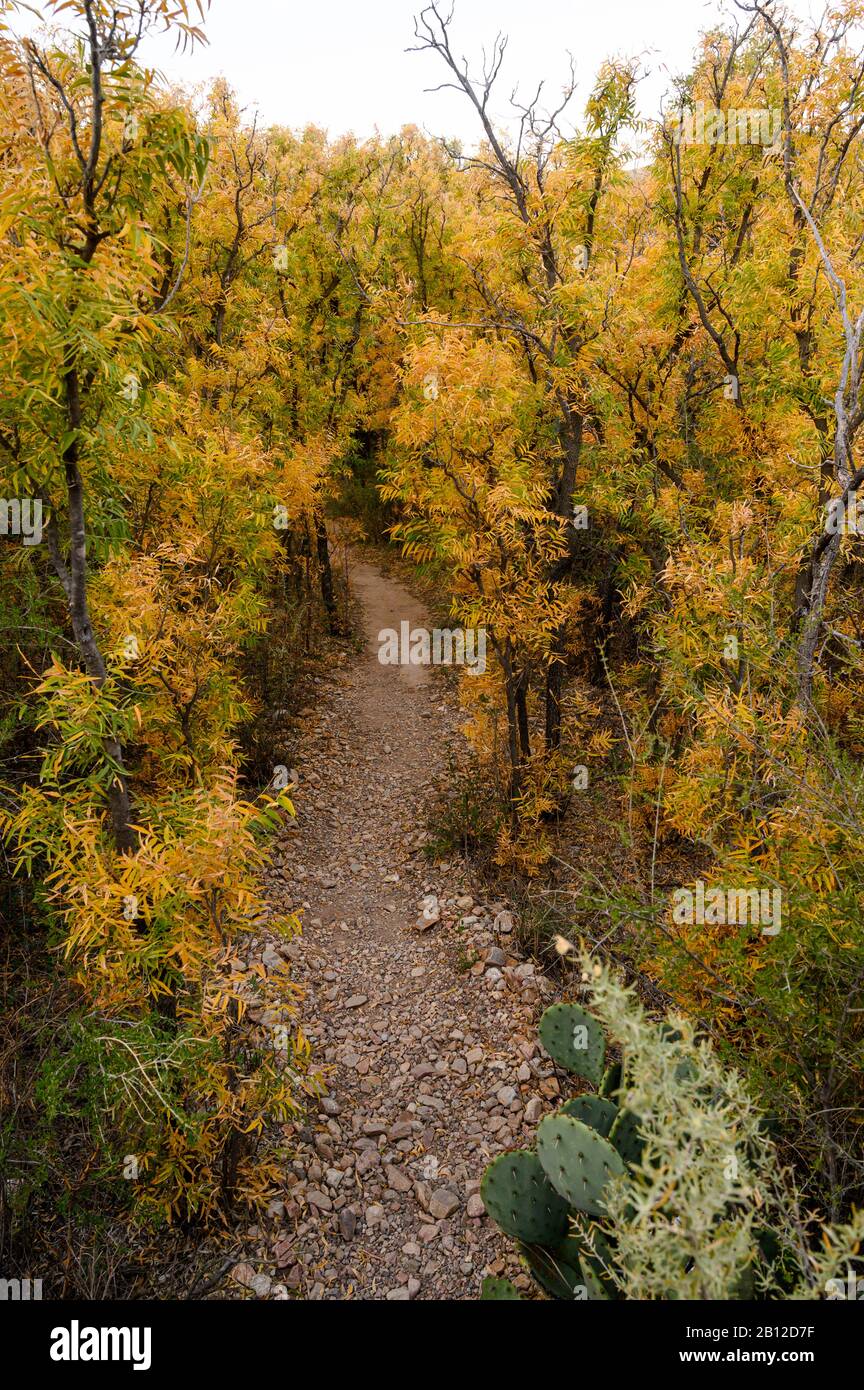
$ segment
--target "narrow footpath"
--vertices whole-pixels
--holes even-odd
[[[536,1041],[537,1018],[550,987],[516,951],[506,904],[477,899],[463,864],[433,867],[423,853],[430,798],[446,775],[449,753],[459,738],[460,713],[440,674],[423,668],[380,665],[378,632],[401,624],[430,626],[428,615],[407,589],[366,563],[354,562],[351,584],[363,610],[365,652],[327,688],[297,759],[296,824],[275,848],[268,892],[274,910],[300,912],[304,936],[284,946],[304,995],[299,1016],[327,1082],[327,1093],[313,1110],[286,1178],[284,1202],[273,1203],[272,1295],[316,1299],[475,1299],[485,1272],[519,1273],[511,1249],[484,1213],[478,1186],[487,1161],[504,1149],[530,1142],[538,1117],[553,1105],[558,1084]]]

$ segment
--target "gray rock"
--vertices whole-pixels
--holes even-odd
[[[351,1241],[356,1231],[357,1221],[357,1216],[351,1208],[346,1207],[341,1210],[339,1214],[339,1225],[341,1234],[346,1241]]]
[[[381,1160],[380,1155],[376,1149],[366,1149],[359,1154],[356,1163],[356,1172],[361,1176],[380,1166]]]
[[[436,1220],[445,1219],[454,1213],[460,1205],[459,1197],[451,1190],[447,1188],[441,1188],[432,1193],[429,1199],[428,1211]]]
[[[385,1165],[385,1173],[387,1180],[389,1186],[396,1191],[402,1193],[406,1193],[411,1191],[413,1186],[412,1182],[400,1168],[391,1164]]]
[[[387,1133],[387,1126],[386,1122],[376,1119],[363,1121],[363,1131],[366,1136],[374,1137]]]

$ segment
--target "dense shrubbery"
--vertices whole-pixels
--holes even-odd
[[[0,31],[0,343],[4,364],[0,435],[3,497],[42,503],[43,543],[5,542],[0,558],[2,818],[8,876],[5,934],[57,948],[46,991],[62,980],[63,1021],[25,1106],[33,1123],[3,1130],[4,1166],[23,1210],[30,1190],[16,1136],[87,1112],[102,1168],[140,1150],[139,1209],[183,1216],[266,1191],[267,1163],[255,1167],[249,1138],[302,1099],[305,1044],[294,1039],[287,1068],[243,1049],[242,938],[260,914],[260,840],[278,806],[243,789],[243,773],[266,785],[275,762],[260,734],[263,703],[287,697],[273,657],[340,623],[328,546],[327,509],[354,516],[375,540],[389,527],[408,558],[446,575],[456,619],[489,634],[490,669],[463,682],[473,752],[495,804],[473,790],[448,843],[489,845],[498,865],[534,876],[552,852],[548,828],[597,767],[627,763],[619,816],[642,892],[597,882],[581,905],[622,925],[625,957],[706,1028],[778,1120],[778,1144],[833,1221],[844,1219],[863,1188],[859,1133],[862,1047],[861,537],[825,526],[825,503],[855,494],[862,344],[861,34],[852,0],[816,35],[796,34],[773,3],[744,30],[711,32],[675,96],[676,110],[760,108],[781,113],[775,144],[678,141],[672,116],[648,130],[636,118],[636,67],[613,63],[600,72],[576,132],[531,107],[514,143],[487,120],[489,90],[454,61],[447,25],[433,5],[418,22],[419,46],[433,50],[479,111],[480,154],[452,156],[411,127],[392,139],[328,141],[320,131],[259,130],[220,82],[201,106],[161,87],[138,63],[138,19],[197,38],[184,0],[112,5],[72,0],[65,19],[95,22],[82,48],[53,37],[23,43]],[[658,856],[673,842],[711,886],[780,891],[783,923],[677,920],[654,878]],[[12,1007],[27,991],[15,967],[3,973]],[[143,1107],[120,1057],[126,1053],[151,1098]],[[15,1027],[7,1075],[28,1046],[26,1028]],[[599,703],[615,710],[615,730],[597,723]]]

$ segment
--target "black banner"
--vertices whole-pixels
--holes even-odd
[[[423,1302],[402,1313],[386,1308],[376,1315],[373,1303],[285,1301],[72,1304],[30,1301],[0,1303],[0,1333],[8,1357],[13,1350],[23,1372],[33,1371],[61,1383],[73,1377],[89,1381],[106,1371],[111,1377],[218,1374],[223,1380],[232,1372],[256,1377],[291,1374],[307,1364],[311,1346],[320,1341],[322,1374],[330,1380],[341,1361],[353,1377],[381,1357],[375,1331],[390,1339],[410,1330],[423,1338],[423,1366],[431,1370],[437,1352],[452,1374],[453,1358],[479,1359],[487,1370],[499,1365],[506,1373],[524,1335],[572,1338],[573,1376],[585,1359],[608,1358],[610,1372],[631,1368],[647,1374],[679,1368],[685,1378],[691,1369],[696,1380],[707,1366],[734,1372],[741,1366],[760,1366],[768,1384],[775,1373],[801,1368],[822,1373],[853,1361],[860,1351],[861,1322],[856,1303],[840,1299],[809,1303],[582,1303],[567,1315],[559,1303],[538,1302],[517,1317],[482,1303],[435,1305],[426,1325]],[[450,1333],[462,1334],[454,1345]]]

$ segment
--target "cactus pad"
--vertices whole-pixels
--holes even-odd
[[[601,1228],[592,1222],[582,1227],[578,1225],[575,1237],[581,1244],[580,1262],[587,1287],[589,1300],[599,1299],[603,1300],[618,1299],[620,1295],[611,1273],[616,1258]]]
[[[622,1064],[618,1062],[610,1065],[604,1074],[597,1091],[601,1097],[607,1098],[611,1097],[618,1091],[622,1081]]]
[[[619,1113],[618,1107],[612,1102],[597,1095],[585,1094],[568,1101],[563,1105],[558,1113],[583,1122],[602,1136],[607,1137]]]
[[[619,1154],[608,1141],[581,1122],[567,1116],[556,1114],[543,1120],[537,1130],[538,1157],[549,1180],[558,1193],[573,1207],[594,1216],[603,1215],[602,1199],[604,1188],[611,1177],[625,1173],[624,1165]]]
[[[541,1020],[539,1032],[541,1042],[549,1054],[558,1065],[582,1077],[597,1087],[602,1079],[605,1054],[605,1042],[601,1027],[597,1020],[576,1004],[555,1004],[546,1010]]]
[[[488,1213],[505,1234],[528,1244],[557,1245],[566,1236],[568,1225],[567,1203],[547,1178],[535,1152],[513,1151],[502,1154],[487,1167],[481,1183],[481,1196]]]
[[[481,1288],[481,1301],[522,1301],[521,1296],[513,1284],[508,1280],[487,1276],[483,1281]]]
[[[641,1163],[644,1146],[644,1140],[639,1131],[640,1119],[631,1111],[622,1108],[609,1134],[610,1141],[627,1165],[637,1166]]]
[[[571,1300],[578,1299],[586,1300],[592,1296],[588,1279],[584,1276],[580,1260],[580,1242],[571,1236],[555,1247],[521,1246],[520,1252],[535,1281],[555,1299]]]

